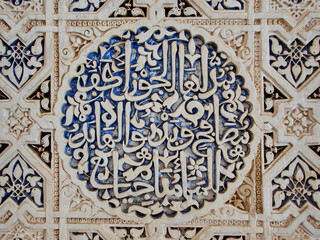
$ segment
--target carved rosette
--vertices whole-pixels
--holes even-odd
[[[213,37],[205,30],[168,21],[155,25],[147,25],[141,21],[134,26],[124,25],[108,32],[103,36],[98,38],[81,52],[79,57],[70,67],[69,73],[64,77],[55,110],[61,121],[55,136],[66,171],[71,175],[72,181],[79,185],[83,193],[108,213],[142,222],[159,221],[180,222],[208,213],[208,209],[220,208],[231,197],[250,169],[259,137],[254,121],[257,107],[255,94],[247,89],[253,89],[251,77],[237,61],[230,47],[226,46],[219,37]]]

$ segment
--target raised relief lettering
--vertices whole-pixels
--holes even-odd
[[[137,32],[127,31],[121,36],[114,36],[107,42],[101,43],[95,51],[88,54],[86,61],[78,66],[76,75],[70,79],[70,90],[66,93],[61,124],[65,130],[64,135],[67,141],[65,151],[70,159],[70,164],[81,181],[85,181],[88,189],[97,192],[97,197],[111,208],[120,208],[123,213],[134,213],[141,217],[148,215],[155,219],[163,215],[174,217],[177,212],[186,213],[193,209],[201,209],[206,202],[215,202],[218,195],[226,192],[228,184],[236,180],[238,171],[244,168],[244,160],[250,150],[252,120],[250,116],[251,106],[247,99],[249,92],[243,87],[245,79],[237,73],[237,67],[229,61],[228,56],[219,50],[214,42],[206,42],[201,35],[193,35],[187,30],[178,31],[171,27],[163,28],[157,26],[152,28],[139,28]]]

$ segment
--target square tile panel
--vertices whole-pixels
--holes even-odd
[[[320,52],[320,0],[28,0],[0,0],[0,239],[60,239],[64,240],[137,239],[211,239],[217,240],[246,239],[320,239]]]

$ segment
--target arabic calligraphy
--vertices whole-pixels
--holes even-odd
[[[203,207],[206,201],[214,202],[218,194],[225,192],[229,183],[234,182],[237,177],[237,171],[245,167],[244,159],[249,152],[252,135],[250,131],[253,121],[249,114],[252,107],[247,99],[250,92],[243,87],[245,79],[239,75],[235,66],[224,52],[219,52],[215,42],[206,42],[201,35],[193,35],[187,30],[178,31],[171,27],[166,28],[155,26],[151,28],[142,27],[135,32],[126,30],[122,36],[114,36],[107,42],[102,42],[95,51],[88,54],[85,62],[79,65],[75,76],[70,79],[70,87],[65,96],[65,103],[62,108],[63,116],[61,123],[65,130],[63,135],[67,140],[65,151],[70,157],[70,164],[81,181],[85,181],[88,189],[97,192],[97,197],[113,208],[120,208],[123,213],[134,213],[141,218],[147,215],[157,219],[163,215],[174,217],[177,212],[185,213]]]

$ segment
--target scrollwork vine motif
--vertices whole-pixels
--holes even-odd
[[[43,0],[4,0],[0,2],[0,11],[10,12],[14,19],[16,21],[20,20],[27,13],[38,13],[42,11],[43,11]]]
[[[270,37],[270,65],[280,74],[295,87],[299,87],[303,82],[310,78],[315,71],[319,69],[320,57],[320,50],[319,43],[320,37],[318,36],[311,41],[305,46],[299,39],[294,40],[290,45],[287,45],[276,36],[274,35]]]
[[[90,12],[94,12],[99,10],[106,1],[107,0],[72,0],[71,4],[69,6],[69,11],[72,12],[86,11]]]
[[[243,10],[244,8],[244,1],[242,0],[206,0],[207,3],[215,10]]]
[[[273,11],[278,11],[283,9],[287,11],[291,16],[297,20],[307,12],[310,11],[314,10],[319,9],[319,3],[315,1],[311,1],[291,0],[280,0],[282,1],[271,0],[269,4],[270,4],[270,10]]]
[[[71,181],[67,179],[62,184],[62,189],[61,191],[64,197],[65,197],[64,202],[65,206],[69,211],[73,212],[77,211],[82,213],[86,215],[87,216],[95,216],[101,209],[95,206],[92,201],[89,200],[84,197],[83,196],[77,187],[71,183]]]
[[[2,203],[9,197],[15,201],[18,205],[22,203],[27,197],[39,207],[43,207],[43,180],[41,176],[35,171],[22,159],[20,155],[17,155],[14,159],[7,164],[1,171],[0,178],[0,203]]]
[[[79,239],[84,240],[103,240],[103,239],[98,233],[92,232],[74,232],[70,233],[70,240],[81,240]]]
[[[225,40],[226,44],[228,44],[234,50],[236,55],[240,58],[246,61],[250,60],[251,53],[250,49],[247,45],[248,37],[247,33],[235,32],[230,29],[221,29],[221,32],[220,30],[219,35]]]
[[[27,46],[22,42],[18,39],[9,45],[0,39],[0,71],[3,76],[9,81],[13,84],[13,86],[19,89],[43,66],[44,62],[44,41],[43,37],[39,37]]]
[[[279,174],[276,176],[272,182],[273,190],[273,209],[280,209],[289,202],[291,202],[295,205],[300,208],[308,202],[312,205],[319,209],[320,207],[320,175],[311,167],[303,160],[298,156]]]
[[[89,27],[77,32],[72,32],[70,35],[69,40],[74,53],[74,54],[69,53],[64,55],[65,58],[72,58],[77,57],[81,49],[89,43],[96,37],[101,36],[101,34],[107,29],[96,27]]]
[[[37,231],[28,229],[19,221],[17,221],[17,222],[10,231],[5,232],[1,231],[0,232],[0,238],[4,240],[20,239],[24,239],[43,240],[44,238],[44,232],[42,231]]]

